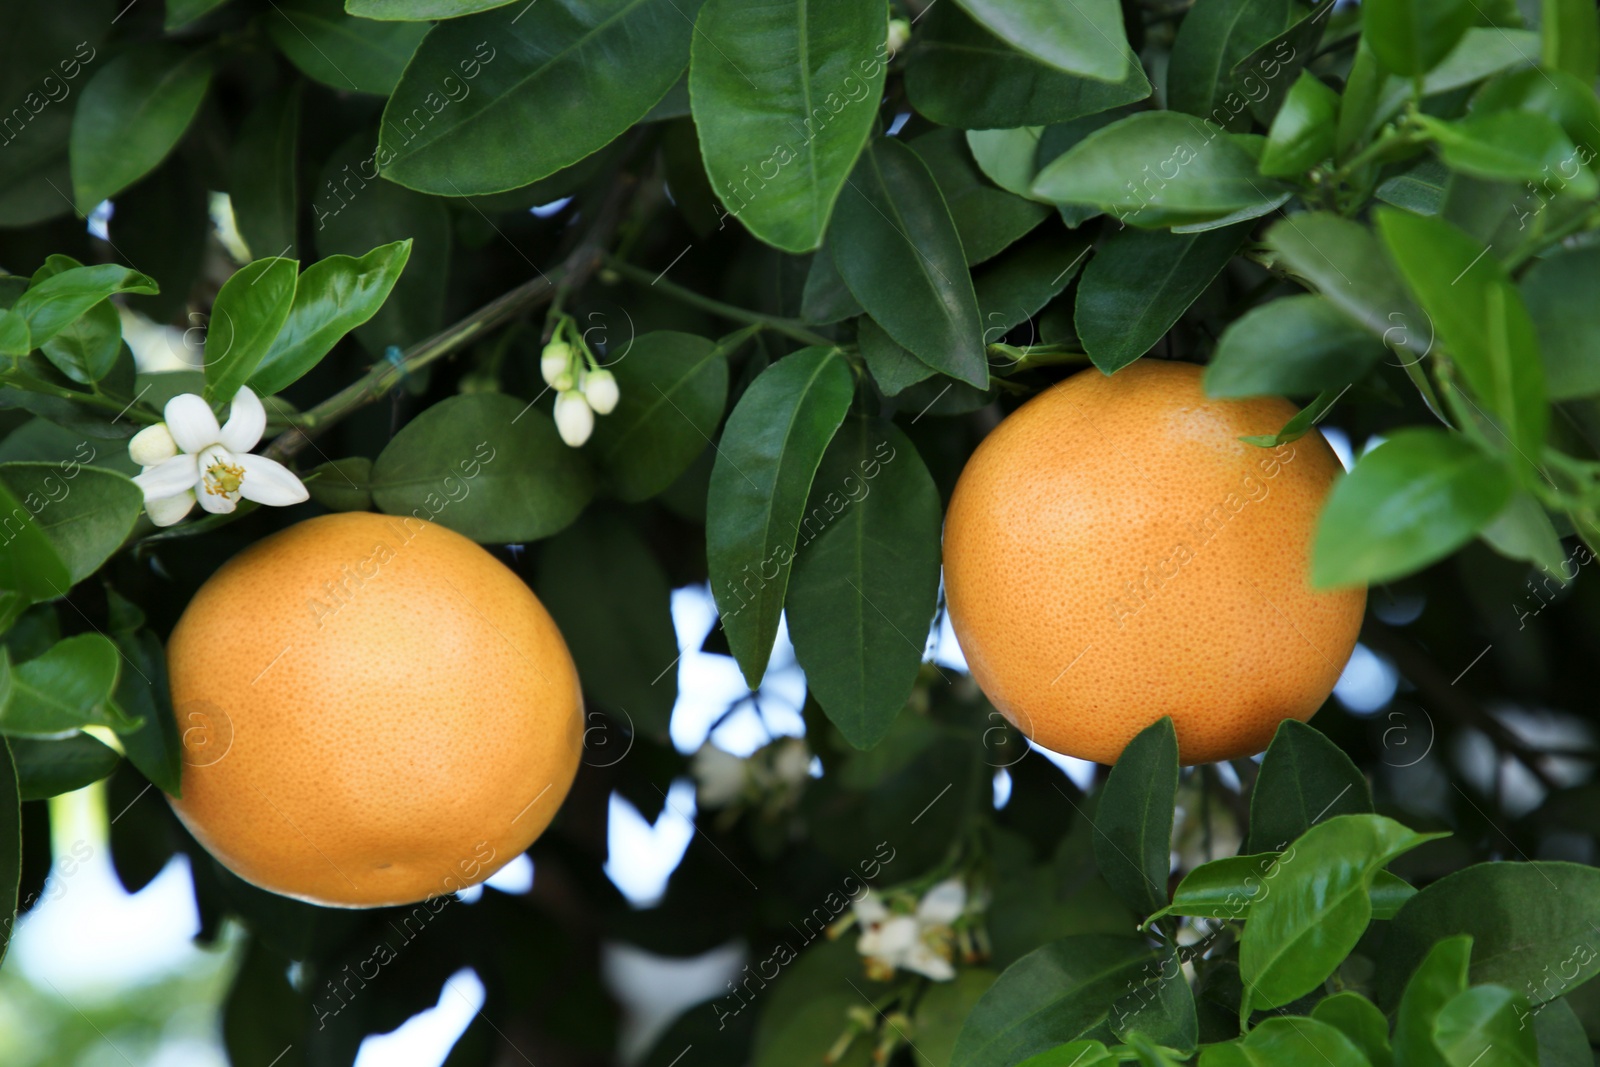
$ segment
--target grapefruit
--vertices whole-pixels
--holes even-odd
[[[1366,589],[1314,590],[1310,582],[1310,554],[1317,517],[1341,464],[1318,433],[1266,450],[1241,442],[1239,436],[1276,434],[1297,410],[1282,398],[1210,399],[1204,394],[1199,366],[1143,359],[1109,376],[1087,369],[1037,396],[1003,421],[976,449],[958,480],[946,518],[944,569],[950,619],[974,678],[999,711],[1035,742],[1057,752],[1105,763],[1114,763],[1129,739],[1164,715],[1172,717],[1186,765],[1248,756],[1265,748],[1282,719],[1307,720],[1327,698],[1354,648],[1365,605]]]
[[[421,901],[480,883],[527,848],[550,822],[574,779],[582,742],[582,704],[576,669],[556,625],[524,582],[477,544],[451,530],[413,518],[346,512],[310,519],[258,542],[225,564],[196,593],[170,637],[168,655],[172,702],[183,739],[182,798],[172,805],[194,836],[231,871],[261,888],[327,906],[368,907]]]

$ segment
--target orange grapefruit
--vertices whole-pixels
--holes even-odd
[[[1204,394],[1199,366],[1144,359],[1109,376],[1089,369],[1052,387],[1008,416],[976,449],[959,479],[946,517],[944,569],[950,619],[974,678],[999,711],[1035,742],[1056,752],[1112,764],[1132,737],[1164,715],[1172,717],[1186,765],[1248,756],[1265,748],[1281,720],[1309,718],[1327,698],[1354,646],[1365,607],[1366,589],[1314,590],[1310,582],[1310,556],[1316,520],[1341,464],[1318,432],[1272,449],[1245,444],[1239,436],[1276,434],[1297,410],[1282,398],[1210,399]]]

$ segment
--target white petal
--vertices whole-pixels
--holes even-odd
[[[918,919],[925,924],[950,924],[963,913],[966,901],[966,891],[960,879],[948,879],[933,886],[922,899],[917,910]]]
[[[877,929],[879,947],[876,954],[893,961],[902,957],[919,944],[919,929],[916,920],[909,916],[892,917]]]
[[[178,452],[177,446],[170,432],[164,423],[156,423],[141,430],[129,440],[129,454],[133,461],[142,467],[156,466],[176,456]]]
[[[858,920],[864,927],[883,922],[889,915],[888,910],[879,897],[869,890],[854,904],[854,911]]]
[[[588,402],[579,391],[574,390],[560,393],[554,404],[554,420],[564,442],[575,449],[586,442],[593,430],[594,416]]]
[[[180,454],[160,464],[146,469],[132,479],[143,490],[147,507],[151,501],[175,496],[194,487],[198,480],[197,457],[190,454]]]
[[[185,517],[197,502],[193,491],[187,490],[176,495],[156,499],[147,502],[146,509],[148,516],[157,527],[164,527],[174,525]]]
[[[232,454],[218,444],[206,448],[196,457],[199,477],[197,495],[202,508],[213,513],[226,514],[234,510],[241,495],[239,489],[244,479],[244,468]]]
[[[245,474],[240,486],[240,493],[246,499],[270,506],[285,506],[308,500],[309,494],[297,476],[277,461],[258,455],[244,454],[234,456],[233,461],[244,469]]]
[[[238,496],[233,494],[224,494],[201,491],[196,494],[199,504],[205,511],[215,514],[231,514],[237,507]]]
[[[248,387],[240,387],[232,402],[228,421],[221,429],[217,441],[230,451],[236,453],[249,453],[259,442],[266,427],[266,413],[261,401]]]
[[[219,442],[220,431],[216,418],[204,400],[198,394],[180,394],[167,402],[164,411],[164,417],[170,432],[179,448],[188,453],[197,453]]]
[[[697,793],[699,801],[708,807],[722,807],[738,799],[743,792],[746,779],[746,761],[707,742],[692,757],[691,768],[698,785]]]
[[[586,375],[582,384],[582,392],[596,414],[605,415],[614,410],[619,399],[619,389],[614,377],[609,371],[597,370]]]
[[[954,978],[955,972],[951,962],[924,944],[919,943],[907,953],[900,963],[901,967],[914,971],[936,981],[947,981]]]

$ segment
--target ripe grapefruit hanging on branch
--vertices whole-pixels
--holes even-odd
[[[976,682],[1005,716],[1040,746],[1108,764],[1141,729],[1170,714],[1185,764],[1249,756],[1265,748],[1282,719],[1307,720],[1326,699],[1353,649],[1365,607],[1366,589],[1313,590],[1309,559],[1318,514],[1341,465],[1319,433],[1268,449],[1239,441],[1242,435],[1275,435],[1296,411],[1283,399],[1218,400],[1204,396],[1201,367],[1145,359],[1108,376],[1091,369],[1062,382],[1018,409],[981,443],[957,481],[943,536],[945,577],[951,622]]]
[[[171,635],[168,651],[172,701],[184,742],[183,796],[173,807],[198,840],[231,871],[264,889],[326,905],[364,907],[414,902],[478,884],[527,848],[552,820],[574,779],[582,743],[582,705],[576,668],[552,619],[523,581],[482,548],[456,532],[412,518],[348,512],[310,519],[258,542],[224,565],[199,589]]]

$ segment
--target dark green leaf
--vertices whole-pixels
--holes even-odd
[[[1297,15],[1286,29],[1265,41],[1232,66],[1232,78],[1236,93],[1242,90],[1250,111],[1262,125],[1271,125],[1288,92],[1297,82],[1306,65],[1318,51],[1336,0],[1315,0],[1308,11],[1296,4],[1292,14]],[[1237,100],[1230,104],[1225,96],[1224,103],[1230,113],[1238,108]]]
[[[197,20],[223,4],[227,0],[166,0],[166,16],[163,24],[168,31],[180,29]]]
[[[129,760],[144,776],[169,795],[181,796],[182,742],[170,698],[165,654],[159,639],[150,631],[142,629],[136,632],[117,635],[114,640],[125,661],[116,692],[116,702],[130,715],[144,720],[140,727],[120,737]]]
[[[22,506],[27,525],[43,533],[66,568],[69,582],[74,585],[94,573],[124,542],[132,530],[143,505],[143,494],[127,476],[67,460],[56,463],[21,462],[0,464],[0,478]],[[14,517],[7,520],[7,530],[22,524]],[[57,592],[66,592],[65,584]]]
[[[1586,248],[1561,253],[1536,262],[1521,279],[1521,291],[1536,329],[1549,398],[1556,401],[1600,394],[1600,361],[1593,357],[1600,349],[1600,317],[1580,311],[1600,283],[1600,249]]]
[[[40,346],[43,354],[55,367],[72,380],[84,383],[98,382],[109,374],[122,350],[122,331],[121,320],[116,308],[106,300],[92,307],[80,317],[67,325]]]
[[[727,209],[761,240],[792,253],[818,247],[835,203],[869,134],[885,80],[883,6],[851,0],[788,0],[779,4],[751,6],[738,0],[707,0],[696,21],[689,85],[696,127],[710,184]]]
[[[297,238],[298,184],[298,143],[301,120],[302,83],[296,83],[289,91],[270,95],[242,122],[231,160],[230,200],[237,228],[253,257],[293,255]]]
[[[22,861],[22,825],[18,778],[7,740],[0,736],[0,960],[4,959],[14,927],[17,910]]]
[[[1405,1067],[1448,1067],[1433,1040],[1435,1022],[1440,1011],[1454,996],[1467,988],[1469,960],[1472,947],[1472,937],[1450,937],[1430,946],[1413,974],[1409,971],[1397,976],[1406,982],[1397,1010],[1393,1046],[1397,1059]]]
[[[34,347],[31,338],[27,320],[21,315],[8,309],[0,312],[0,355],[22,356],[28,354]]]
[[[1250,117],[1245,112],[1243,95],[1233,92],[1233,68],[1259,46],[1282,32],[1302,13],[1291,0],[1197,0],[1183,19],[1173,46],[1168,72],[1169,108],[1209,120],[1226,129],[1248,129]],[[1228,99],[1238,100],[1237,110],[1230,109]]]
[[[942,125],[970,129],[1010,128],[1065,122],[1149,97],[1152,88],[1141,66],[1129,58],[1124,79],[1114,83],[1071,75],[1039,62],[1007,45],[976,23],[955,4],[935,4],[916,27],[915,47],[906,72],[906,88],[911,104],[926,117]]]
[[[381,510],[435,522],[483,543],[528,542],[551,536],[574,521],[592,496],[592,477],[581,455],[562,441],[550,417],[530,404],[503,393],[476,393],[451,397],[424,410],[394,437],[372,465],[372,498]]]
[[[836,351],[811,347],[780,360],[763,372],[742,396],[725,425],[712,474],[708,498],[707,553],[711,583],[731,649],[752,689],[759,684],[775,641],[798,536],[813,479],[828,444],[844,418],[854,391],[848,367]]]
[[[162,42],[134,46],[107,62],[84,86],[75,111],[71,137],[71,169],[74,204],[80,215],[92,211],[100,202],[122,191],[160,164],[185,133],[204,99],[212,77],[211,57],[204,50],[188,50]]]
[[[1364,775],[1341,749],[1318,730],[1294,719],[1281,722],[1267,751],[1251,796],[1247,853],[1281,850],[1320,820],[1334,815],[1367,813],[1374,810],[1370,791]]]
[[[307,76],[339,91],[355,91],[385,96],[394,91],[407,64],[429,30],[428,25],[404,22],[375,23],[347,16],[339,0],[274,0],[271,10],[262,15],[267,32],[282,53]],[[434,85],[439,92],[448,91],[448,86]],[[263,249],[268,254],[276,254],[278,249]]]
[[[1424,75],[1440,63],[1455,47],[1469,27],[1476,21],[1477,13],[1472,0],[1368,0],[1363,5],[1363,38],[1387,70],[1408,77]]]
[[[1538,1063],[1543,1067],[1593,1067],[1593,1054],[1583,1025],[1566,998],[1546,1002],[1532,1017],[1538,1048]]]
[[[951,1058],[951,1067],[1007,1067],[1069,1041],[1110,1039],[1111,1003],[1145,974],[1152,961],[1160,961],[1139,939],[1101,935],[1081,935],[1063,939],[1036,949],[1008,968],[972,1010]]]
[[[1293,177],[1301,174],[1332,156],[1335,148],[1335,134],[1339,100],[1337,93],[1312,74],[1303,71],[1287,94],[1271,126],[1259,164],[1261,173],[1270,177]]]
[[[911,386],[933,377],[937,373],[900,345],[870,318],[864,317],[859,320],[857,338],[859,348],[874,381],[885,396],[894,397]]]
[[[375,509],[371,494],[372,461],[364,457],[352,457],[327,461],[301,476],[312,500],[333,511],[369,511]]]
[[[699,0],[568,0],[561,4],[513,5],[441,23],[425,38],[385,108],[378,162],[385,176],[411,188],[453,197],[515,189],[565,168],[607,144],[644,116],[677,80],[687,62]]]
[[[855,298],[893,338],[930,366],[979,389],[987,385],[988,377],[976,299],[959,236],[932,175],[916,154],[894,140],[881,140],[864,154],[835,210],[836,226],[830,238],[836,265]]]
[[[1362,1054],[1371,1067],[1390,1067],[1393,1061],[1389,1038],[1389,1024],[1383,1013],[1373,1003],[1356,991],[1346,990],[1324,998],[1316,1004],[1310,1018],[1340,1030]]]
[[[1082,1040],[1067,1043],[1029,1057],[1016,1067],[1110,1067],[1119,1062],[1117,1057],[1110,1052],[1102,1042],[1095,1040]]]
[[[1435,1021],[1434,1042],[1450,1067],[1537,1067],[1540,1062],[1534,1030],[1526,1024],[1529,1013],[1528,1002],[1521,994],[1499,985],[1481,985],[1459,992],[1441,1009]]]
[[[665,744],[678,688],[675,667],[678,648],[671,612],[669,579],[634,526],[612,513],[589,513],[541,549],[536,589],[560,628],[578,669],[588,706],[602,706],[635,731]],[[619,739],[612,754],[621,759],[626,745]],[[600,763],[607,762],[605,752],[593,757]]]
[[[358,259],[338,254],[313,263],[299,276],[287,318],[247,382],[262,397],[277,393],[311,370],[344,335],[373,317],[386,301],[410,258],[411,244],[409,240],[377,247]]]
[[[1171,870],[1170,854],[1179,762],[1179,745],[1172,720],[1165,716],[1130,740],[1113,766],[1097,805],[1092,839],[1098,867],[1108,883],[1139,916],[1149,915],[1167,904],[1167,883]]]
[[[153,293],[159,291],[156,284],[150,277],[112,263],[68,269],[34,282],[12,307],[10,311],[26,320],[33,345],[38,346],[47,342],[97,304],[115,293]]]
[[[1307,213],[1290,216],[1271,226],[1264,241],[1276,251],[1283,265],[1393,348],[1403,348],[1417,356],[1426,355],[1432,344],[1432,332],[1424,316],[1404,293],[1399,276],[1371,231],[1361,224],[1327,213]]]
[[[38,511],[30,507],[0,483],[0,516],[17,531],[0,545],[0,592],[19,594],[29,600],[48,600],[65,595],[72,584],[71,572],[40,523],[34,520]]]
[[[1593,83],[1600,72],[1600,24],[1593,6],[1585,0],[1543,0],[1541,25],[1543,61],[1546,66],[1574,75],[1587,85]]]
[[[1321,588],[1383,581],[1413,572],[1447,555],[1469,540],[1507,505],[1512,487],[1511,476],[1502,464],[1456,435],[1421,427],[1402,430],[1359,459],[1354,469],[1336,484],[1320,518],[1313,556],[1313,582]]]
[[[249,938],[221,1011],[221,1031],[231,1067],[306,1067],[308,1059],[304,1036],[314,1009],[321,1012],[325,1022],[345,1006],[341,1002],[313,1007],[313,994],[297,990],[290,979],[287,960],[266,945],[259,934]]]
[[[1038,225],[1051,212],[1048,207],[994,187],[976,165],[959,130],[940,128],[918,137],[910,146],[930,169],[956,226],[966,263],[970,265],[992,258]]]
[[[1251,227],[1247,223],[1226,228],[1194,234],[1177,234],[1128,228],[1117,233],[1104,243],[1085,268],[1077,290],[1075,321],[1081,342],[1097,367],[1109,375],[1152,349],[1230,260]]]
[[[214,302],[206,332],[204,353],[206,382],[205,397],[212,402],[229,402],[240,387],[248,382],[270,350],[288,320],[295,300],[298,278],[298,261],[274,257],[255,261],[239,269],[223,284]]]
[[[662,331],[642,335],[609,367],[618,382],[620,398],[614,413],[597,420],[593,448],[619,499],[636,502],[656,495],[672,484],[709,445],[726,406],[728,391],[727,355],[750,335],[745,330],[717,342],[690,334]]]
[[[801,313],[802,320],[811,324],[830,324],[862,314],[862,309],[851,294],[837,270],[830,247],[825,243],[812,259],[803,291]]]
[[[1600,869],[1571,863],[1537,861],[1522,863],[1480,863],[1458,871],[1422,889],[1396,915],[1380,966],[1380,977],[1388,990],[1395,990],[1435,942],[1455,934],[1470,934],[1473,939],[1471,979],[1474,983],[1496,982],[1523,993],[1536,1005],[1563,995],[1600,973],[1600,953],[1590,946],[1594,937],[1592,919],[1600,910]]]
[[[1266,878],[1279,854],[1275,851],[1227,857],[1202,864],[1188,873],[1174,890],[1172,902],[1152,915],[1147,922],[1168,914],[1233,921],[1248,920],[1252,902],[1267,889]],[[1369,894],[1373,919],[1390,919],[1417,890],[1402,879],[1380,869],[1375,874]]]
[[[0,733],[16,736],[47,737],[69,736],[84,725],[100,725],[123,731],[134,729],[138,724],[129,720],[114,701],[121,662],[116,645],[99,633],[90,633],[64,639],[42,655],[8,668],[8,677],[0,685],[4,699],[0,706]]]
[[[377,20],[423,21],[437,19],[449,19],[504,6],[513,0],[345,0],[345,9],[350,15]]]
[[[1176,950],[1169,946],[1158,958],[1147,965],[1140,980],[1112,1005],[1111,1031],[1132,1045],[1141,1037],[1165,1048],[1186,1054],[1194,1051],[1199,1039],[1195,1000]]]
[[[1436,158],[1426,157],[1380,182],[1374,193],[1378,200],[1424,215],[1438,214],[1444,207],[1447,194],[1447,183],[1453,179],[1451,173]]]
[[[1045,0],[957,0],[970,16],[1008,44],[1042,62],[1068,73],[1115,83],[1124,80],[1129,63],[1138,61],[1127,41],[1121,8],[1115,0],[1079,0],[1064,6]]]
[[[1032,198],[1031,186],[1038,169],[1041,141],[1045,127],[1032,126],[1009,129],[967,130],[964,137],[973,158],[981,172],[999,187],[1020,197]]]
[[[13,738],[9,741],[19,783],[21,800],[40,800],[76,790],[109,776],[121,759],[116,752],[90,735],[76,733],[63,738],[50,740],[20,737]]]
[[[1256,308],[1234,322],[1223,332],[1204,378],[1208,395],[1227,397],[1307,394],[1329,389],[1339,390],[1362,378],[1383,355],[1384,347],[1345,313],[1320,296],[1308,294],[1277,300]]]
[[[978,298],[986,343],[997,343],[1011,329],[1036,314],[1069,285],[1087,259],[1092,243],[1087,236],[1063,236],[1054,225],[1044,227],[1004,255],[974,274],[974,285]]]
[[[835,436],[815,474],[795,550],[794,571],[785,602],[790,635],[811,692],[847,741],[859,748],[870,748],[881,740],[913,690],[937,601],[942,510],[938,490],[912,443],[889,422],[859,419],[846,422]]]

